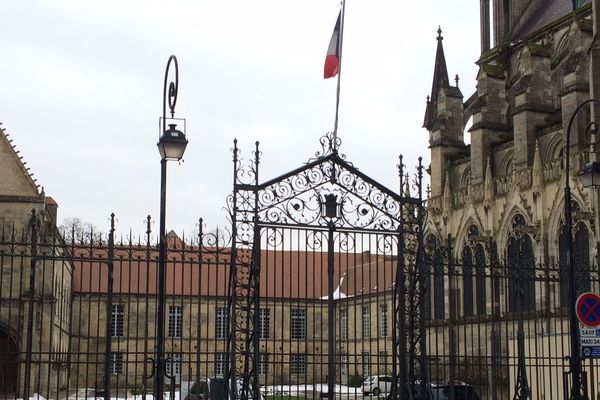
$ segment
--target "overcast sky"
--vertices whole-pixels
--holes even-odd
[[[339,9],[339,0],[282,0],[96,1],[38,1],[5,0],[0,15],[0,38],[2,53],[0,120],[45,191],[59,203],[59,222],[68,217],[78,217],[106,231],[110,212],[117,214],[119,232],[143,233],[146,214],[158,220],[160,158],[156,147],[165,66],[170,53],[178,57],[181,82],[175,117],[186,118],[189,144],[182,164],[168,164],[168,228],[191,233],[199,217],[204,217],[207,230],[225,224],[223,205],[232,188],[231,144],[236,137],[245,159],[250,158],[256,139],[262,151],[261,180],[267,180],[303,164],[319,150],[318,137],[333,129],[336,79],[322,79],[324,58]],[[342,72],[339,135],[343,142],[340,149],[354,165],[385,185],[397,190],[397,155],[403,154],[411,172],[419,154],[429,163],[428,134],[422,127],[426,96],[430,94],[438,24],[442,27],[449,74],[460,74],[460,86],[465,99],[474,91],[477,69],[474,63],[479,54],[479,6],[476,1],[456,0],[407,1],[391,0],[347,0]]]

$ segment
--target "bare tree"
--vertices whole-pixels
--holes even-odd
[[[98,241],[105,235],[96,226],[88,222],[84,222],[79,218],[75,217],[73,218],[65,218],[58,228],[60,233],[66,241],[74,240],[87,242],[93,239],[94,241]]]

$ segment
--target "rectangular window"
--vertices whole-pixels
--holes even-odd
[[[379,373],[386,373],[387,369],[387,352],[385,351],[380,351],[378,354],[378,361],[377,359]]]
[[[216,307],[215,316],[215,337],[218,339],[226,339],[228,335],[228,320],[227,309],[224,307]]]
[[[110,374],[121,374],[123,370],[123,353],[119,352],[111,352],[110,355],[110,370]]]
[[[167,375],[172,376],[177,376],[181,374],[181,365],[182,357],[181,353],[165,353],[165,360],[168,360],[165,364],[165,370]]]
[[[371,364],[370,353],[368,352],[362,352],[361,357],[362,355],[363,375],[367,376],[371,375]]]
[[[259,353],[258,368],[258,373],[261,374],[268,374],[269,370],[268,365],[269,367],[269,354],[267,353]]]
[[[340,340],[344,340],[348,339],[348,310],[346,309],[340,309]]]
[[[367,305],[366,306],[362,306],[362,337],[366,339],[370,338],[370,307],[371,306]]]
[[[110,333],[111,337],[124,337],[124,305],[120,304],[116,304],[112,306],[111,316]]]
[[[291,354],[290,357],[290,374],[306,374],[306,361],[307,359],[306,354]]]
[[[260,310],[259,315],[259,339],[270,339],[270,308],[265,308]]]
[[[222,352],[220,353],[215,353],[215,369],[214,367],[216,377],[223,377],[225,373],[226,355],[227,354]]]
[[[182,311],[182,306],[168,306],[168,336],[172,338],[182,338],[182,324],[183,320]]]
[[[341,354],[340,355],[340,372],[342,380],[343,381],[347,379],[348,377],[348,355],[343,353]]]
[[[388,336],[388,305],[385,303],[381,304],[380,305],[380,318],[379,322],[380,330],[380,337],[384,338]]]
[[[291,339],[296,340],[302,340],[306,339],[306,309],[291,309]]]

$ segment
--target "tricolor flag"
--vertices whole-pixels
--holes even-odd
[[[335,76],[339,73],[340,59],[339,38],[340,40],[340,28],[341,10],[338,16],[335,27],[332,34],[327,53],[324,66],[324,78],[327,79]]]

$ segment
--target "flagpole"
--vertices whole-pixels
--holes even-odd
[[[342,66],[342,56],[343,34],[344,28],[345,6],[345,0],[342,0],[341,4],[342,4],[341,16],[340,27],[340,31],[338,39],[339,57],[339,62],[337,78],[336,103],[335,118],[333,136],[333,150],[337,152],[337,142],[338,120],[339,111],[340,91],[341,74]]]

